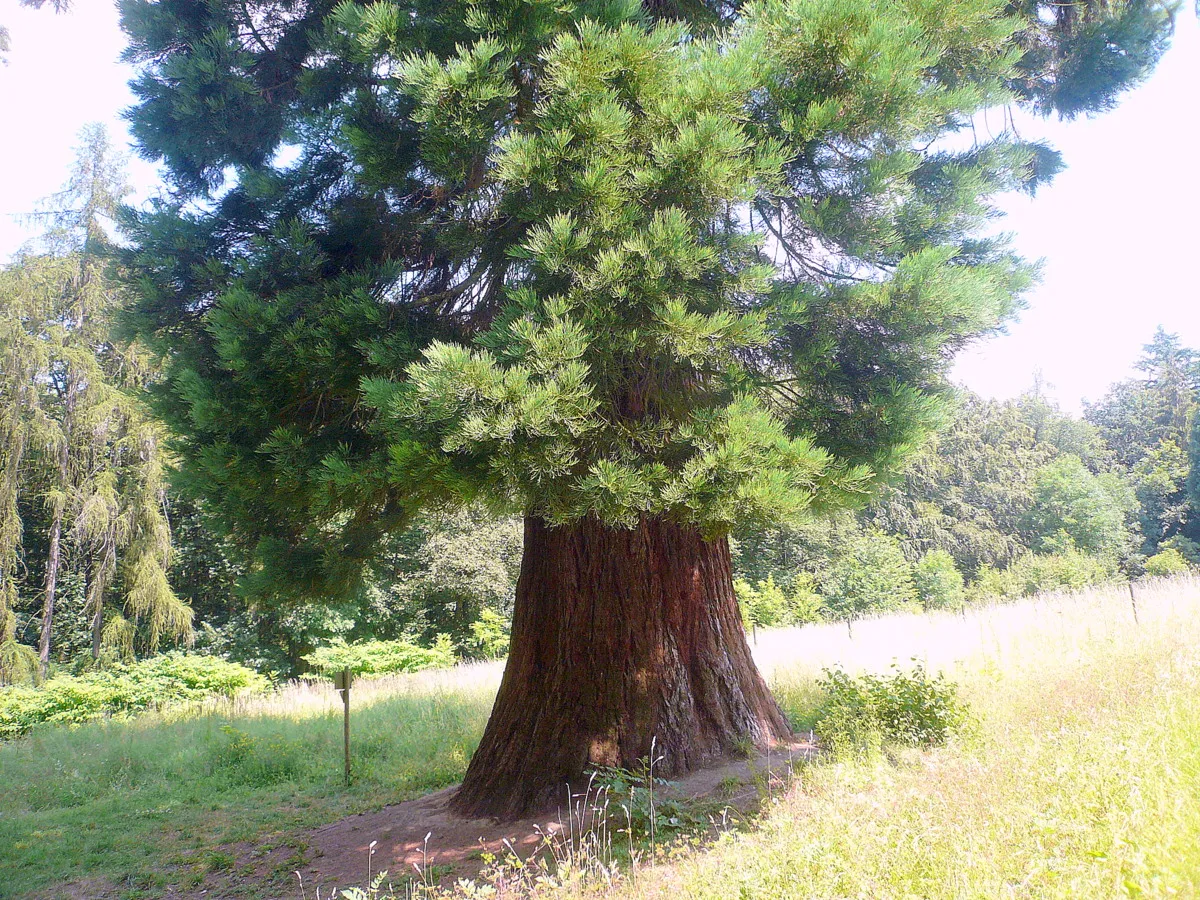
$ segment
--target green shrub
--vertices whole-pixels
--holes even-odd
[[[510,641],[510,624],[508,620],[493,610],[485,608],[481,611],[479,619],[471,625],[471,637],[468,643],[469,650],[473,656],[483,659],[497,659],[505,657],[508,653]]]
[[[956,609],[962,604],[964,597],[964,579],[955,564],[953,557],[947,551],[936,549],[926,553],[914,567],[913,578],[918,597],[925,609]]]
[[[995,597],[1014,599],[1046,591],[1063,590],[1077,590],[1107,581],[1115,575],[1115,565],[1111,560],[1092,556],[1075,549],[1068,549],[1060,553],[1050,554],[1031,554],[1020,558],[1005,571],[997,571],[985,566],[981,568],[975,582],[969,592],[973,600]]]
[[[231,697],[243,692],[265,689],[268,681],[251,669],[216,657],[191,655],[174,652],[131,664],[118,664],[104,670],[52,678],[38,688],[14,687],[0,692],[0,738],[14,738],[43,723],[76,724],[107,716],[132,713],[173,703],[200,700],[215,696]]]
[[[1015,599],[1022,596],[1022,588],[1009,570],[998,570],[985,563],[979,570],[967,593],[969,600],[978,600],[999,598],[1004,599]]]
[[[1170,549],[1177,551],[1190,566],[1200,566],[1200,544],[1182,535],[1175,535],[1170,538],[1161,542],[1158,546],[1159,551]],[[1197,476],[1200,477],[1200,471]]]
[[[940,674],[930,679],[922,665],[915,663],[911,671],[903,672],[893,665],[894,672],[888,676],[864,675],[854,677],[839,669],[825,670],[817,685],[824,695],[816,720],[816,730],[825,744],[835,753],[870,751],[886,744],[926,747],[942,745],[965,718],[965,707],[958,698],[956,686]]]
[[[811,574],[801,573],[795,579],[788,600],[788,624],[799,625],[821,621],[825,610],[825,600],[817,590],[815,578]]]
[[[734,588],[744,622],[749,626],[770,627],[782,624],[785,616],[787,603],[785,594],[776,584],[773,577],[769,575],[767,579],[754,586],[743,580],[735,581]]]
[[[912,568],[905,557],[897,539],[880,531],[870,531],[856,538],[848,549],[831,567],[823,590],[829,609],[836,618],[852,618],[865,615],[902,610],[916,605],[917,594],[912,575]]]
[[[655,775],[651,778],[647,759],[641,759],[634,769],[611,767],[595,767],[591,769],[587,793],[621,808],[623,827],[629,830],[630,837],[637,841],[645,841],[653,836],[659,840],[673,840],[689,834],[705,833],[712,825],[710,805],[696,798],[681,797],[671,792],[672,782]]]
[[[1191,568],[1187,560],[1179,550],[1172,548],[1168,548],[1160,551],[1146,560],[1144,565],[1145,573],[1150,576],[1165,576],[1186,573]]]
[[[123,673],[136,681],[145,680],[171,683],[177,686],[177,690],[190,692],[201,696],[220,695],[231,698],[247,690],[261,691],[267,687],[267,680],[248,667],[211,656],[192,656],[180,653],[167,653],[126,667],[114,667],[109,673]]]
[[[443,668],[453,666],[457,661],[450,638],[440,634],[431,648],[420,647],[406,640],[371,641],[354,644],[339,642],[320,648],[302,659],[318,672],[329,674],[349,667],[355,674],[374,675],[414,672],[432,668]]]
[[[824,599],[815,591],[812,576],[803,572],[796,580],[791,592],[787,592],[776,583],[772,575],[752,586],[747,581],[739,579],[734,584],[735,593],[741,610],[744,623],[749,627],[772,627],[804,624],[820,620]]]
[[[1016,578],[1026,596],[1043,591],[1058,590],[1077,590],[1104,582],[1115,575],[1115,564],[1109,560],[1090,555],[1078,550],[1068,550],[1061,553],[1046,555],[1032,555],[1021,558],[1012,566]]]

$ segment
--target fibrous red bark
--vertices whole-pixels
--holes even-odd
[[[751,743],[760,747],[785,739],[791,730],[751,658],[733,589],[728,541],[706,541],[698,530],[661,519],[644,518],[635,529],[611,528],[591,519],[554,528],[537,518],[526,518],[524,556],[517,588],[509,659],[486,731],[453,804],[460,813],[509,819],[538,811],[564,799],[566,784],[577,783],[589,765],[634,767],[654,750],[657,772],[670,778]]]

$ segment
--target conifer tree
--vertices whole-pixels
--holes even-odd
[[[98,657],[104,638],[128,653],[137,622],[144,626],[148,643],[154,647],[163,636],[186,637],[190,632],[191,612],[175,598],[165,578],[171,545],[163,508],[164,473],[161,427],[129,391],[139,388],[150,374],[149,357],[135,345],[112,341],[109,330],[127,297],[108,273],[110,246],[105,221],[115,214],[124,189],[122,169],[101,127],[86,127],[75,167],[63,192],[51,198],[44,216],[49,228],[42,253],[27,252],[0,273],[0,335],[5,357],[0,376],[0,544],[1,640],[11,643],[22,532],[17,500],[20,493],[38,492],[50,511],[38,654],[43,675],[49,665],[61,575],[69,545],[89,559],[87,603],[93,622],[93,655]],[[119,576],[127,616],[113,610],[105,622],[105,596]],[[24,656],[10,646],[10,675],[19,674],[16,663]]]
[[[1200,517],[1194,491],[1188,486],[1195,483],[1195,452],[1192,448],[1195,416],[1200,404],[1200,362],[1195,351],[1183,346],[1178,336],[1167,332],[1160,326],[1135,366],[1145,376],[1116,383],[1099,403],[1085,405],[1085,415],[1114,450],[1117,461],[1129,472],[1136,487],[1141,509],[1141,528],[1145,542],[1142,551],[1148,556],[1154,554],[1161,543],[1178,535],[1190,537],[1200,534]]]
[[[247,589],[263,600],[347,591],[383,537],[424,508],[480,502],[524,516],[525,543],[506,674],[486,733],[455,802],[465,812],[514,816],[545,802],[590,764],[631,765],[655,748],[663,773],[678,773],[747,741],[766,745],[789,729],[750,659],[732,587],[727,535],[732,525],[765,526],[857,501],[913,449],[940,418],[945,371],[954,350],[1012,316],[1032,273],[998,241],[979,237],[996,191],[1036,188],[1059,167],[1055,152],[1005,131],[952,142],[986,108],[1022,102],[1068,116],[1103,108],[1154,64],[1170,24],[1164,6],[1089,2],[1068,21],[1054,4],[911,0],[385,0],[368,5],[326,0],[123,0],[140,101],[130,119],[145,156],[164,162],[173,196],[128,222],[140,295],[135,324],[168,358],[158,406],[179,432],[184,476],[255,562]],[[1114,26],[1127,16],[1146,26],[1132,37]]]
[[[1189,439],[1187,463],[1188,469],[1185,480],[1188,502],[1190,533],[1186,536],[1193,541],[1200,538],[1200,408],[1194,408],[1192,412],[1192,420]]]

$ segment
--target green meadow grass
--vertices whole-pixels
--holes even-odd
[[[820,697],[815,685],[824,667],[881,672],[914,659],[954,680],[972,712],[967,727],[945,749],[897,750],[805,764],[750,829],[725,835],[706,851],[682,848],[630,874],[539,885],[539,895],[777,899],[1200,897],[1200,580],[1178,579],[1138,588],[1138,623],[1124,588],[946,613],[893,616],[853,625],[823,625],[759,634],[755,654],[782,705],[799,728],[810,728]],[[489,712],[500,670],[494,665],[360,682],[355,688],[353,726],[355,781],[348,791],[341,783],[341,706],[329,685],[294,686],[273,695],[69,728],[45,728],[0,747],[0,896],[89,897],[88,884],[131,898],[184,894],[214,870],[239,883],[238,841],[259,849],[290,845],[299,859],[303,829],[438,789],[459,780]],[[263,888],[247,882],[241,897],[259,897]]]
[[[117,883],[128,897],[157,896],[169,882],[185,888],[209,870],[232,867],[234,855],[214,848],[241,841],[284,844],[294,830],[426,793],[459,780],[481,733],[495,692],[492,673],[451,686],[446,675],[397,677],[357,692],[352,717],[353,787],[344,788],[341,707],[329,686],[297,687],[278,696],[227,706],[219,702],[166,717],[153,715],[67,727],[43,727],[26,738],[0,745],[0,898],[54,891],[54,886],[79,877]]]
[[[1117,897],[1200,897],[1200,592],[1191,580],[1142,598],[1141,625],[1132,624],[1127,593],[997,611],[1014,618],[1008,630],[983,628],[981,639],[947,667],[974,713],[967,729],[948,747],[930,751],[900,750],[807,765],[751,831],[724,835],[710,851],[683,854],[602,892],[610,897],[762,898],[862,898],[872,900],[919,898],[1040,898],[1070,900]],[[811,662],[775,671],[776,693],[803,706],[811,693]],[[594,893],[578,885],[563,894]],[[968,620],[962,635],[981,630]]]

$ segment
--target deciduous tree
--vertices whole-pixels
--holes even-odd
[[[1124,559],[1133,549],[1133,538],[1130,526],[1136,515],[1137,506],[1132,488],[1118,474],[1108,473],[1097,476],[1088,471],[1079,458],[1069,454],[1060,456],[1033,473],[1033,502],[1026,516],[1025,526],[1031,546],[1037,551],[1056,552],[1074,549],[1116,561]]]

